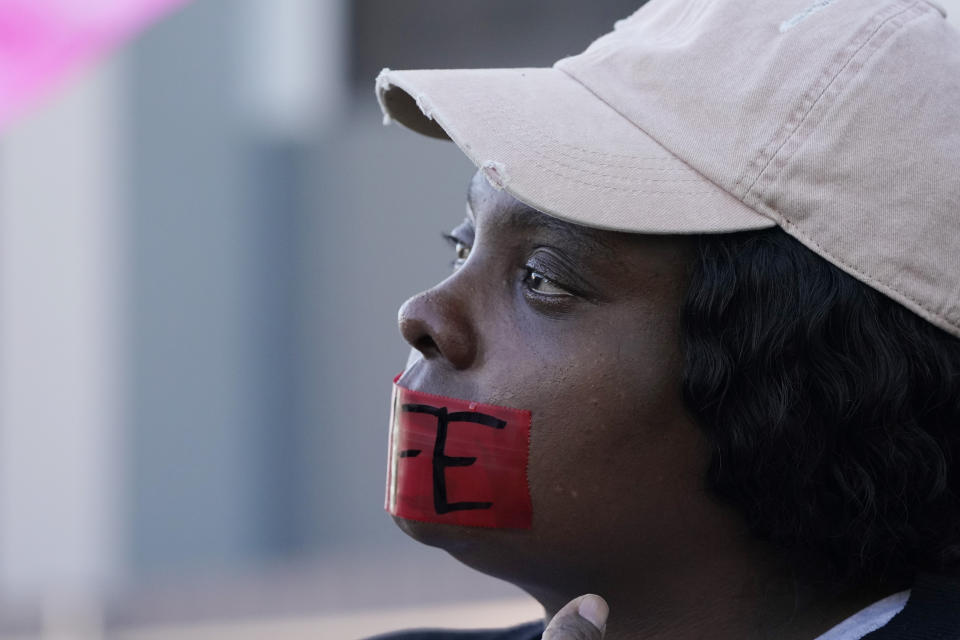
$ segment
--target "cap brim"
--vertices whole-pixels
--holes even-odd
[[[377,96],[386,117],[424,135],[451,139],[487,176],[491,182],[533,208],[562,219],[596,228],[645,233],[716,233],[772,227],[776,224],[702,176],[567,74],[555,68],[383,71],[377,79]]]

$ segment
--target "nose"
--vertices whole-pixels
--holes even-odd
[[[443,290],[439,286],[412,297],[401,306],[398,315],[399,328],[404,339],[414,348],[421,352],[426,360],[446,360],[456,369],[461,370],[469,368],[475,361],[477,356],[477,336],[464,301]]]

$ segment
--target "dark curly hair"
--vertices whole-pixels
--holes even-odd
[[[714,449],[706,480],[717,497],[739,508],[755,534],[788,551],[800,566],[816,567],[818,575],[843,584],[904,584],[919,572],[956,572],[960,566],[960,371],[960,341],[818,257],[780,229],[699,237],[682,315],[685,360],[683,382],[684,403],[706,433]]]

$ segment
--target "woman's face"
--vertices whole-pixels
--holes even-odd
[[[466,218],[451,234],[457,246],[453,272],[444,281],[405,302],[399,313],[400,333],[422,356],[401,376],[400,385],[421,391],[532,411],[528,475],[533,511],[531,530],[481,529],[397,519],[398,525],[417,540],[447,549],[461,561],[534,591],[540,585],[569,585],[578,594],[592,584],[634,571],[697,561],[689,549],[702,547],[702,536],[718,513],[702,489],[707,457],[705,441],[683,409],[680,396],[681,356],[678,325],[692,243],[688,238],[599,231],[567,223],[534,211],[505,192],[494,190],[478,172],[471,181]]]

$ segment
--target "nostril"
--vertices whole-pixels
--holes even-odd
[[[430,335],[424,335],[415,341],[412,346],[419,351],[426,357],[432,357],[440,354],[439,348]]]
[[[404,340],[427,359],[446,360],[456,369],[465,369],[472,364],[476,355],[476,342],[468,306],[462,297],[450,295],[449,289],[442,287],[436,287],[411,298],[398,311],[398,321],[400,332]]]

